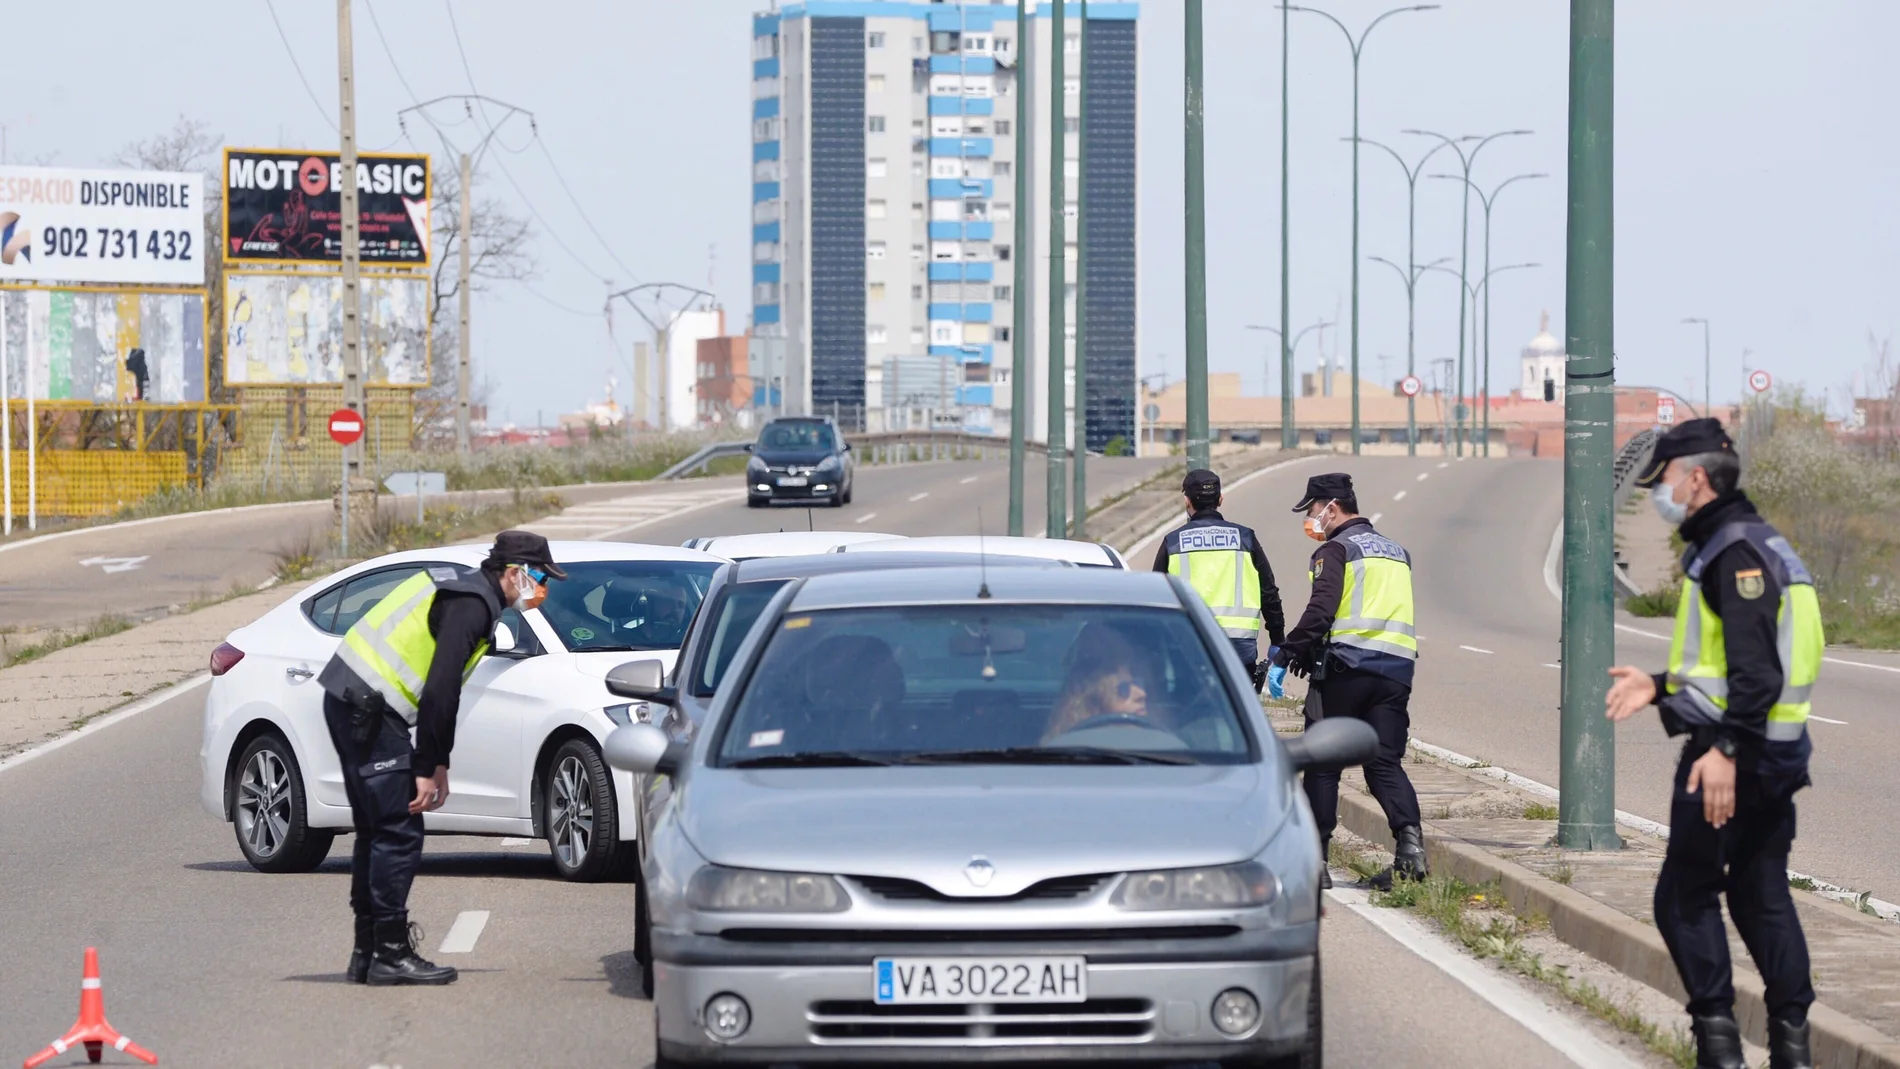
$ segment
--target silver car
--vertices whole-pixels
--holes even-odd
[[[646,779],[636,953],[647,967],[656,1016],[656,1068],[693,1063],[1218,1061],[1236,1067],[1320,1064],[1318,835],[1293,773],[1306,764],[1359,764],[1376,746],[1370,727],[1354,720],[1324,721],[1298,740],[1276,741],[1232,649],[1203,603],[1174,577],[1150,573],[1017,568],[938,568],[825,575],[792,581],[769,602],[738,652],[701,726],[674,734],[642,722],[617,730],[604,744],[607,761]],[[608,689],[633,700],[677,701],[651,661],[611,672]]]

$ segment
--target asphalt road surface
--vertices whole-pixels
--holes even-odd
[[[0,773],[0,961],[0,1057],[27,1057],[70,1025],[83,947],[100,947],[107,1017],[170,1065],[425,1068],[505,1065],[647,1065],[651,1050],[651,1013],[631,956],[634,901],[630,884],[572,885],[555,880],[542,843],[508,847],[493,839],[432,837],[412,898],[412,916],[426,927],[431,953],[461,917],[484,910],[487,920],[469,952],[431,955],[463,970],[461,982],[444,989],[372,989],[346,984],[341,975],[350,942],[347,837],[316,873],[286,876],[256,874],[239,857],[230,829],[198,807],[196,755],[203,687],[63,747]],[[1328,1049],[1335,1066],[1442,1065],[1532,1067],[1574,1065],[1533,1032],[1336,902],[1328,907],[1324,941]],[[83,1066],[83,1052],[50,1063]],[[106,1064],[133,1064],[108,1050]]]
[[[1413,554],[1421,655],[1412,705],[1413,736],[1548,784],[1559,786],[1560,603],[1547,584],[1544,567],[1562,514],[1562,466],[1547,460],[1339,457],[1303,462],[1265,473],[1233,491],[1224,514],[1259,531],[1280,583],[1290,626],[1311,592],[1304,570],[1314,548],[1290,511],[1310,474],[1336,469],[1352,473],[1362,511]],[[1900,655],[1831,648],[1814,695],[1812,788],[1799,794],[1800,832],[1790,863],[1796,871],[1900,901],[1900,855],[1885,846],[1900,823],[1900,793],[1892,789],[1900,759],[1900,708],[1891,697],[1900,683]],[[1670,785],[1681,742],[1667,738],[1653,709],[1621,725],[1616,732],[1617,808],[1667,824]],[[1618,613],[1617,660],[1657,672],[1665,664],[1671,620],[1639,619]],[[1151,557],[1152,544],[1131,559]]]

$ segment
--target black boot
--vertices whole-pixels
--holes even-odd
[[[350,983],[361,984],[366,982],[370,961],[373,953],[374,937],[374,926],[372,918],[365,914],[355,915],[355,942],[346,972],[346,978]]]
[[[1692,1029],[1697,1045],[1697,1069],[1746,1069],[1742,1041],[1737,1023],[1732,1016],[1694,1016],[1692,1020]]]
[[[411,985],[444,985],[454,983],[459,975],[455,968],[435,965],[416,954],[411,935],[411,927],[406,920],[380,921],[375,924],[373,956],[368,969],[366,981],[370,986]]]
[[[1783,1019],[1771,1018],[1769,1028],[1770,1069],[1813,1069],[1809,1038],[1810,1034],[1809,1024],[1805,1019],[1798,1023]]]
[[[1330,837],[1321,837],[1321,847],[1322,863],[1319,878],[1319,885],[1322,890],[1333,888],[1333,881],[1330,869]]]
[[[1429,873],[1421,832],[1418,826],[1411,825],[1397,829],[1393,868],[1396,874],[1422,881]]]

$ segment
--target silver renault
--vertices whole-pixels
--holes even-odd
[[[656,1012],[656,1069],[685,1064],[1215,1060],[1234,1067],[1320,1064],[1319,839],[1294,773],[1304,766],[1360,764],[1377,744],[1361,722],[1324,720],[1300,739],[1276,740],[1225,636],[1192,590],[1166,574],[959,566],[825,575],[790,582],[761,612],[702,723],[630,724],[607,738],[607,761],[644,778],[637,950]],[[653,662],[633,662],[610,674],[608,688],[634,701],[676,702]]]

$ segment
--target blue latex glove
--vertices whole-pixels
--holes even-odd
[[[1269,697],[1277,699],[1285,698],[1284,681],[1288,669],[1283,665],[1274,665],[1269,670],[1267,677],[1267,688]]]
[[[1288,662],[1282,646],[1278,645],[1270,645],[1267,660],[1271,663],[1277,666],[1283,666]]]

